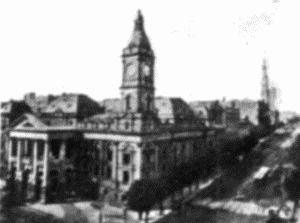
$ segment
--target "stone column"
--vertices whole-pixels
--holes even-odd
[[[60,147],[60,151],[59,158],[60,160],[64,160],[66,157],[65,158],[66,154],[66,140],[62,140],[61,146]]]
[[[8,147],[8,155],[7,153],[8,157],[8,170],[11,171],[12,161],[11,162],[12,158],[12,145],[13,147],[12,142],[12,138],[9,138]]]
[[[132,181],[141,179],[142,175],[142,153],[144,145],[142,144],[137,144],[134,149],[135,149],[135,153],[134,160],[131,161],[135,164],[135,176],[132,176]]]
[[[34,181],[35,181],[37,173],[37,158],[38,150],[37,152],[38,146],[36,139],[33,144],[33,177]]]
[[[49,156],[49,151],[50,143],[49,141],[45,141],[44,146],[44,151],[43,168],[43,180],[42,185],[41,202],[43,203],[47,203],[47,188],[48,174]]]
[[[21,141],[19,138],[17,141],[17,172],[21,171],[21,152],[22,154],[21,147]]]
[[[28,146],[28,139],[25,139],[24,142],[24,150],[23,155],[25,153],[27,155],[29,149]]]
[[[115,177],[116,189],[117,194],[118,194],[120,185],[119,186],[120,179],[119,181],[120,176],[119,178],[120,172],[119,174],[120,166],[120,155],[119,146],[119,142],[114,142],[115,152]]]

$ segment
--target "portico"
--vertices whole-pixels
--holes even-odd
[[[24,199],[30,201],[53,202],[59,199],[61,200],[84,196],[91,196],[92,187],[96,187],[97,181],[97,176],[94,171],[89,171],[97,165],[98,156],[97,151],[92,147],[88,147],[82,137],[82,133],[73,128],[51,127],[47,127],[36,129],[33,122],[30,128],[23,123],[19,123],[9,131],[8,165],[9,171],[14,172],[15,179],[18,183],[18,188],[23,195]],[[87,184],[83,190],[82,184]],[[23,122],[28,122],[28,119]]]

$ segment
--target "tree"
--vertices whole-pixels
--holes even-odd
[[[5,210],[15,206],[19,204],[18,200],[16,199],[18,198],[16,195],[17,190],[17,186],[15,180],[15,175],[13,171],[8,177],[6,183],[6,184],[3,191],[4,195],[1,200],[2,208]]]
[[[300,186],[300,170],[298,169],[294,170],[292,170],[290,174],[286,177],[284,184],[285,189],[287,193],[288,198],[294,202],[294,208],[293,212],[292,219],[294,219],[296,211],[299,207],[300,194],[299,190]]]
[[[146,213],[146,217],[145,222],[147,222],[147,220],[149,212],[153,206],[157,203],[157,199],[156,197],[157,191],[156,184],[154,180],[143,179],[137,181],[133,183],[129,190],[127,194],[127,201],[128,209],[130,209],[138,212],[139,214],[139,220],[142,220],[142,215],[145,211]]]

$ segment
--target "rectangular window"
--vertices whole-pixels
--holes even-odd
[[[96,165],[94,168],[94,175],[97,176],[99,175],[99,165]]]
[[[124,153],[123,156],[123,165],[129,165],[130,163],[130,154]]]
[[[129,172],[127,171],[123,171],[123,184],[128,184],[129,182]]]
[[[165,149],[167,148],[163,149],[163,157],[164,159],[167,158],[167,149]]]
[[[50,151],[50,152],[55,159],[58,159],[59,158],[61,143],[62,142],[58,140],[54,140],[51,142]]]
[[[108,161],[112,161],[112,157],[113,155],[111,149],[108,149],[107,152],[107,159]]]
[[[112,175],[112,171],[110,166],[107,166],[106,171],[106,178],[111,179]]]
[[[38,141],[37,152],[38,161],[39,160],[43,160],[44,150],[44,142],[42,141]]]
[[[103,165],[100,165],[101,175],[101,176],[105,176],[105,169]]]
[[[29,140],[27,140],[27,143],[25,140],[25,146],[26,150],[25,151],[25,155],[24,153],[25,157],[29,158],[27,157],[32,157],[33,149],[33,141]]]
[[[17,140],[16,139],[12,139],[12,150],[11,152],[12,154],[11,153],[12,157],[16,157],[17,155]]]

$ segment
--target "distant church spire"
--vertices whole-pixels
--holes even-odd
[[[263,76],[262,75],[261,92],[261,99],[268,104],[270,104],[270,93],[269,78],[267,70],[268,70],[267,62],[266,58],[264,58],[262,66]]]

